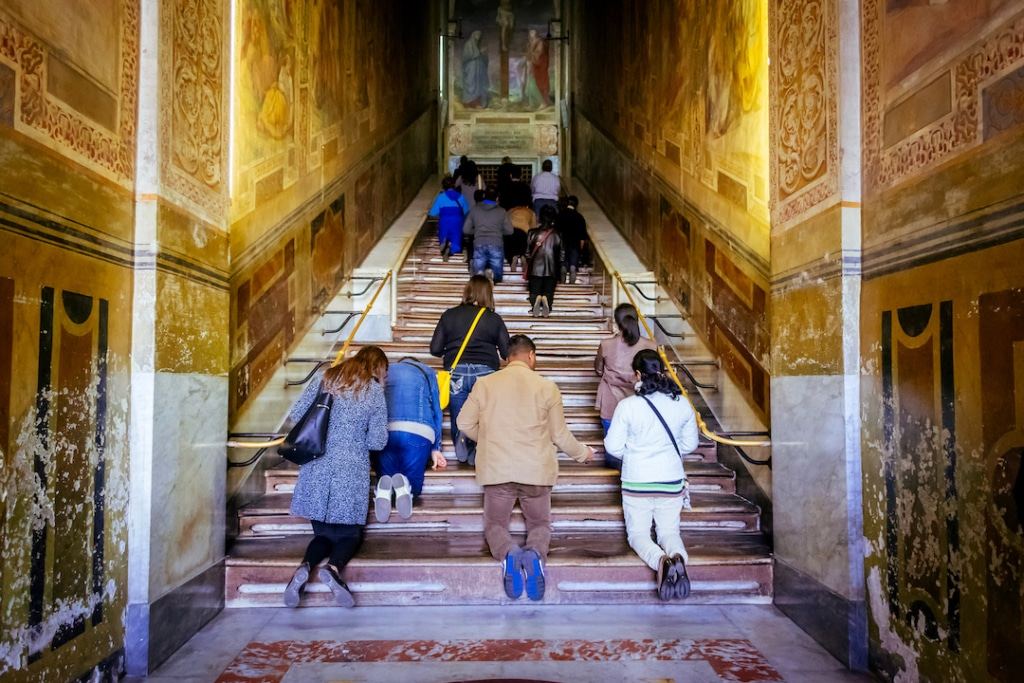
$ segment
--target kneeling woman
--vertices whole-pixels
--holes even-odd
[[[680,513],[684,506],[689,508],[689,494],[682,456],[695,450],[698,444],[698,429],[694,412],[689,402],[680,398],[681,391],[666,373],[666,368],[657,352],[645,348],[635,355],[631,364],[639,384],[635,394],[618,402],[604,443],[607,452],[622,459],[621,478],[623,509],[629,544],[645,563],[657,572],[659,597],[663,600],[687,597],[691,589],[686,569],[687,554],[680,533]],[[652,519],[656,528],[658,544],[651,540]]]
[[[303,559],[285,590],[284,603],[291,608],[298,605],[301,592],[312,571],[326,558],[330,562],[318,571],[319,580],[329,587],[337,606],[354,607],[354,598],[339,575],[361,544],[368,513],[370,484],[370,451],[383,449],[388,440],[387,415],[384,386],[388,369],[388,360],[380,347],[368,346],[346,361],[331,367],[309,382],[288,416],[292,422],[297,422],[315,400],[321,386],[334,397],[324,455],[302,466],[294,491],[290,510],[292,515],[310,519],[314,536],[307,548]]]

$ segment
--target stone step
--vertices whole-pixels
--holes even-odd
[[[412,304],[435,305],[447,307],[458,304],[461,300],[462,293],[461,288],[451,288],[450,292],[439,291],[432,287],[426,288],[422,282],[415,287],[398,287],[398,303],[400,307]],[[602,296],[595,291],[564,291],[560,286],[556,292],[558,299],[579,307],[588,306],[600,308]],[[525,287],[518,291],[500,290],[494,294],[495,303],[499,306],[509,303],[517,303],[525,299]]]
[[[343,571],[343,578],[356,597],[356,605],[462,605],[510,603],[503,591],[499,565],[488,553],[481,534],[369,535],[357,555]],[[546,593],[542,604],[658,604],[655,592],[655,575],[629,548],[622,533],[554,534],[546,568]],[[688,572],[693,590],[689,599],[667,605],[696,604],[771,603],[772,561],[768,546],[760,533],[683,532],[689,556]],[[226,562],[226,607],[281,606],[284,589],[311,538],[307,534],[281,539],[239,539],[230,550]],[[302,597],[302,606],[329,605],[330,592],[313,577]],[[537,606],[524,597],[516,603],[527,608]]]
[[[618,471],[600,465],[582,464],[569,460],[559,463],[559,478],[554,488],[554,492],[566,492],[617,491],[620,487],[620,476]],[[475,481],[475,468],[454,460],[443,470],[426,470],[423,494],[428,498],[434,494],[452,495],[469,493],[476,494],[482,493],[482,487]],[[735,472],[715,462],[687,461],[685,467],[692,491],[704,493],[735,493]],[[292,493],[298,474],[299,467],[287,461],[265,472],[266,493]]]
[[[481,494],[459,494],[449,495],[433,494],[414,510],[410,520],[400,520],[396,515],[384,525],[373,520],[372,505],[368,518],[367,533],[460,532],[483,531],[483,498]],[[582,493],[553,493],[551,514],[552,528],[561,531],[606,531],[624,529],[619,491],[599,492]],[[757,531],[759,527],[758,508],[737,495],[694,493],[692,497],[693,509],[681,512],[681,526],[683,530]],[[292,516],[289,512],[291,494],[268,494],[238,511],[239,536],[279,536],[310,533],[309,520]],[[522,531],[526,527],[518,508],[512,517],[512,529]]]

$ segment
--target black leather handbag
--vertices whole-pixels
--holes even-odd
[[[298,465],[303,465],[322,456],[325,451],[330,415],[333,402],[333,397],[330,393],[323,391],[322,384],[315,400],[288,434],[278,451],[284,458]]]

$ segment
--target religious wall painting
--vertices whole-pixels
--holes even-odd
[[[451,39],[449,65],[452,90],[453,113],[464,110],[483,110],[517,112],[537,112],[552,109],[558,98],[558,41],[547,40],[550,20],[558,16],[554,0],[456,0],[453,17],[461,22],[462,37]]]
[[[238,100],[238,114],[237,139],[240,161],[244,165],[284,149],[284,143],[291,139],[295,121],[297,59],[300,47],[304,3],[293,0],[243,0],[237,9],[239,45],[236,96]]]
[[[987,601],[987,644],[985,670],[998,681],[1013,681],[1024,667],[1024,650],[1020,646],[1024,639],[1024,310],[1024,289],[1017,288],[980,295],[978,302],[982,429],[985,487],[988,491],[985,502],[985,593]]]
[[[374,181],[380,177],[376,172],[379,167],[371,166],[356,180],[353,201],[355,205],[355,222],[353,228],[356,242],[355,251],[355,258],[360,262],[369,252],[376,240],[377,213],[376,209],[378,202],[378,183]]]

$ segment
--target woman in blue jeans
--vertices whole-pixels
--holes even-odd
[[[447,467],[441,451],[442,419],[436,376],[431,368],[412,358],[403,358],[400,362],[389,365],[385,388],[388,416],[388,440],[384,449],[377,454],[376,467],[378,478],[374,501],[375,516],[378,522],[386,522],[390,516],[392,490],[395,496],[395,506],[403,520],[411,516],[414,499],[419,497],[422,491],[427,462],[431,459],[434,469]]]
[[[500,368],[501,361],[507,358],[509,335],[503,319],[494,311],[493,285],[484,275],[474,275],[464,287],[462,304],[444,311],[434,331],[430,346],[431,355],[443,358],[443,366],[452,372],[450,400],[449,404],[452,436],[458,461],[473,464],[475,444],[461,437],[457,425],[457,417],[478,378],[493,373]],[[452,367],[460,348],[481,308],[485,309],[456,367]]]

